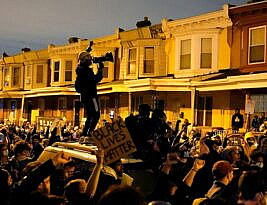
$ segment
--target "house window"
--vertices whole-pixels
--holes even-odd
[[[10,68],[6,67],[4,69],[4,87],[8,87],[9,85],[10,78],[9,69]]]
[[[104,63],[103,74],[103,78],[108,78],[108,62],[105,61]]]
[[[66,62],[65,75],[65,81],[72,81],[72,61],[66,61],[65,64]]]
[[[258,95],[253,95],[252,94],[251,99],[255,101],[255,106],[254,110],[256,114],[257,113],[267,112],[267,94],[256,94]]]
[[[13,68],[12,79],[12,86],[18,86],[19,84],[19,73],[20,75],[19,71],[20,73],[20,68],[19,67],[15,67]]]
[[[17,105],[17,101],[11,101],[11,111],[14,112],[15,112]]]
[[[59,74],[60,62],[58,61],[54,63],[54,82],[59,82]]]
[[[32,65],[28,65],[26,68],[26,75],[25,82],[26,84],[30,84],[31,82],[32,67]]]
[[[264,26],[260,27],[258,27],[249,29],[249,63],[260,63],[265,61],[265,47],[266,31],[266,27]]]
[[[136,96],[132,95],[131,101],[132,101],[131,105],[132,103],[131,112],[133,113],[138,111],[139,109],[139,105],[142,104],[143,104],[143,97],[141,96]]]
[[[191,67],[191,39],[187,39],[189,40],[182,40],[181,43],[181,49],[180,54],[181,52],[180,59],[180,69],[190,69]]]
[[[59,98],[58,101],[58,109],[59,115],[61,118],[66,117],[67,102],[67,98],[63,97],[65,98]]]
[[[212,39],[210,38],[201,38],[201,51],[200,68],[211,68],[212,64]]]
[[[197,125],[200,126],[211,126],[212,124],[212,108],[213,100],[211,96],[207,96],[203,97],[204,96],[199,96],[197,100],[197,106],[198,104],[197,111]]]
[[[154,103],[155,108],[160,110],[164,110],[164,100],[158,99],[156,99]]]
[[[102,115],[104,115],[106,107],[106,99],[100,99],[100,111]]]
[[[154,47],[147,47],[145,48],[144,59],[144,73],[154,73]]]
[[[66,98],[59,98],[58,101],[58,109],[61,110],[65,110],[67,105],[67,103]]]
[[[136,59],[137,49],[135,48],[131,49],[129,49],[129,53],[128,66],[127,74],[135,74],[136,72]]]
[[[43,65],[37,65],[37,76],[36,83],[43,83]]]
[[[42,116],[43,118],[45,111],[45,99],[39,99],[38,103],[39,109],[39,116]]]

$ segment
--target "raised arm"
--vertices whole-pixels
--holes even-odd
[[[98,71],[96,75],[95,76],[95,81],[96,83],[100,82],[103,78],[103,70],[104,66],[103,62],[99,62],[98,65]]]
[[[20,186],[19,184],[18,190],[23,193],[27,192],[28,193],[35,190],[41,182],[43,182],[44,179],[51,175],[56,168],[61,166],[65,164],[70,161],[70,156],[62,151],[62,152],[57,153],[52,159],[50,159],[42,164],[38,167],[33,170],[25,177],[20,181]]]
[[[198,158],[196,158],[194,162],[193,166],[184,178],[183,181],[188,187],[191,187],[192,184],[195,176],[198,171],[202,168],[204,167],[205,163],[205,161]]]
[[[98,149],[98,151],[96,153],[97,162],[87,182],[86,191],[85,189],[86,194],[87,194],[92,198],[93,198],[96,192],[96,191],[98,184],[100,173],[103,167],[104,159],[104,150],[102,149]]]

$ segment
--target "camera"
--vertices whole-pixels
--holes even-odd
[[[111,52],[108,52],[110,53],[106,53],[104,56],[98,57],[94,57],[93,59],[93,63],[100,63],[106,61],[114,62],[113,61],[113,56]]]

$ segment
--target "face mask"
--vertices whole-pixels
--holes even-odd
[[[262,169],[264,167],[264,163],[262,162],[256,162],[256,164],[258,167]]]

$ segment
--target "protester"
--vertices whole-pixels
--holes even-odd
[[[244,135],[230,140],[222,147],[222,141],[227,138],[215,132],[210,132],[200,137],[201,130],[188,133],[182,132],[178,139],[167,122],[164,111],[154,110],[153,120],[150,116],[150,105],[141,105],[139,115],[132,115],[127,118],[127,126],[139,150],[139,154],[133,156],[142,156],[146,167],[157,180],[154,191],[145,197],[145,202],[151,204],[164,203],[189,205],[193,202],[199,204],[246,204],[253,203],[263,204],[263,193],[267,190],[266,163],[266,151],[263,147],[263,142],[267,137],[263,134],[259,138],[252,132],[248,132]],[[48,135],[47,139],[43,140],[38,137],[42,133],[29,123],[26,123],[22,128],[14,124],[0,126],[0,131],[8,140],[4,147],[7,151],[7,163],[1,165],[11,173],[3,171],[3,182],[6,192],[3,198],[6,204],[17,203],[40,204],[59,204],[63,202],[70,204],[96,204],[107,190],[112,190],[111,185],[120,185],[135,186],[133,179],[123,171],[121,160],[116,161],[108,166],[104,166],[103,162],[97,162],[93,173],[78,172],[75,161],[67,157],[65,162],[59,167],[50,162],[41,163],[32,159],[34,147],[38,144],[42,145],[49,140],[51,144],[56,141],[80,141],[85,146],[92,141],[78,133],[79,128],[68,126],[54,127]],[[238,180],[241,175],[252,171],[261,177],[252,176],[248,181],[239,180],[243,185],[238,187]],[[154,161],[156,166],[149,166],[148,160]],[[59,137],[63,133],[68,133],[68,137]],[[255,181],[254,187],[249,184]],[[77,135],[71,138],[75,131]],[[7,187],[6,181],[10,181]],[[223,165],[217,165],[223,162]]]
[[[49,197],[50,193],[50,176],[56,168],[61,166],[65,164],[70,161],[70,157],[64,152],[59,152],[51,159],[42,164],[38,165],[38,161],[34,166],[33,164],[33,169],[29,169],[29,173],[25,172],[25,175],[13,192],[12,203],[15,204],[41,204],[39,205],[46,204],[59,204],[59,202],[63,202],[63,198],[54,197]]]
[[[142,193],[136,189],[130,186],[122,185],[114,185],[108,189],[101,197],[97,205],[110,205],[114,204],[119,205],[145,205],[146,203],[145,199]]]
[[[0,196],[1,204],[4,205],[8,205],[10,201],[11,190],[12,182],[13,184],[12,178],[10,174],[7,170],[1,169],[0,170]]]
[[[96,202],[96,199],[94,199],[95,195],[98,185],[100,173],[103,167],[104,159],[104,151],[100,148],[96,153],[97,161],[93,171],[89,178],[87,182],[85,180],[81,179],[76,179],[69,181],[67,185],[64,188],[65,192],[65,196],[69,205],[74,205],[87,204],[94,203],[91,201],[95,200]]]
[[[145,160],[149,160],[149,155],[152,149],[154,141],[152,135],[153,131],[152,122],[150,116],[150,106],[147,104],[141,104],[139,107],[139,113],[136,115],[130,115],[125,119],[125,123],[132,138],[136,146],[137,150],[137,152],[133,155],[137,158],[139,158]]]
[[[233,130],[237,130],[238,131],[240,127],[241,129],[243,126],[244,121],[243,117],[244,116],[240,114],[240,109],[236,109],[235,112],[235,113],[232,117],[232,128]]]
[[[255,172],[246,172],[244,173],[243,173],[239,180],[239,186],[240,198],[238,202],[238,204],[243,205],[266,205],[266,200],[264,196],[265,192],[264,186],[264,182],[262,177],[259,173]]]
[[[13,155],[6,166],[6,168],[10,173],[14,181],[17,182],[20,180],[21,180],[21,173],[23,169],[28,163],[32,161],[31,157],[30,159],[31,146],[29,143],[23,140],[17,141],[14,147],[14,157]]]
[[[228,161],[222,161],[219,161],[214,164],[212,169],[212,173],[214,177],[214,181],[212,186],[205,195],[205,198],[195,199],[193,203],[194,205],[201,204],[225,204],[227,203],[227,199],[223,198],[222,194],[227,185],[232,181],[233,177],[233,169],[231,165]]]
[[[31,152],[32,159],[33,161],[37,160],[39,156],[42,152],[44,149],[42,145],[41,146],[41,142],[40,135],[38,134],[34,134],[32,137],[32,154]]]
[[[75,88],[77,92],[81,94],[81,103],[84,104],[85,109],[86,113],[86,119],[87,117],[83,131],[83,136],[89,136],[90,132],[94,130],[97,124],[100,117],[100,109],[98,101],[97,90],[96,85],[97,87],[97,83],[101,81],[103,77],[103,70],[104,66],[103,62],[98,62],[98,69],[97,74],[94,74],[93,69],[91,66],[93,62],[93,59],[89,51],[83,51],[79,53],[78,59],[79,63],[76,69],[76,71],[77,77],[75,83]],[[90,44],[91,46],[91,41]]]

